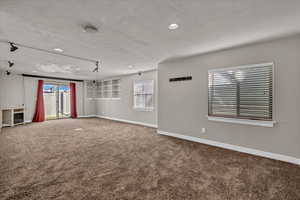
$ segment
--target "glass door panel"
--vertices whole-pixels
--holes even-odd
[[[53,84],[44,83],[44,97],[45,115],[47,120],[53,119],[66,118],[70,117],[70,90],[69,86],[65,85]]]
[[[45,116],[47,120],[52,119],[57,119],[57,96],[58,86],[53,84],[44,84],[43,91],[45,112]]]
[[[59,96],[58,101],[58,117],[61,118],[66,118],[70,117],[70,90],[69,86],[65,85],[59,85],[58,96]]]

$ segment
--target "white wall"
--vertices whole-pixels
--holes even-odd
[[[86,81],[84,81],[83,84],[83,91],[84,107],[84,116],[95,116],[97,113],[96,100],[94,99],[86,98],[87,96]]]
[[[279,154],[300,158],[300,88],[300,35],[292,37],[234,48],[206,54],[170,60],[159,64],[158,69],[158,81],[159,85],[158,100],[158,129],[163,131],[185,135],[254,149]],[[274,119],[278,122],[274,128],[270,128],[210,121],[207,119],[208,109],[208,70],[210,69],[261,63],[274,62]],[[170,77],[191,75],[193,80],[182,82],[169,82]],[[201,133],[201,128],[207,128],[207,133]]]
[[[25,106],[25,121],[31,121],[33,117],[35,110],[37,90],[37,86],[39,78],[24,77],[20,75],[16,75],[6,76],[1,72],[0,81],[0,108],[15,107]],[[76,82],[77,102],[77,108],[78,116],[95,115],[96,111],[95,103],[92,101],[86,99],[84,93],[85,95],[84,82]],[[46,82],[48,81],[50,82],[55,81],[51,79],[42,79]],[[57,82],[69,84],[69,82],[57,80],[59,81]]]
[[[121,98],[118,100],[98,100],[86,98],[86,82],[76,82],[77,96],[77,106],[78,116],[93,116],[98,115],[108,117],[144,123],[153,125],[157,125],[157,71],[144,72],[141,76],[136,75],[121,76]],[[16,107],[25,106],[25,121],[31,121],[35,111],[37,87],[39,78],[24,77],[20,75],[16,75],[6,76],[1,72],[0,81],[0,107]],[[154,102],[154,110],[151,112],[133,110],[133,81],[137,79],[149,79],[154,80],[155,89]],[[53,82],[53,79],[42,79],[46,82]],[[63,81],[57,81],[62,83]],[[64,82],[67,84],[70,82]]]
[[[122,76],[120,78],[120,99],[100,99],[96,100],[97,110],[97,115],[111,118],[115,118],[125,120],[149,124],[156,126],[157,124],[157,71],[151,71],[143,73],[140,77],[138,74]],[[150,111],[138,111],[133,108],[133,82],[138,79],[154,80],[154,110],[149,112]]]
[[[18,107],[22,107],[24,103],[23,86],[23,78],[24,77],[15,75],[7,76],[3,73],[5,72],[0,72],[0,108],[5,107],[15,106]]]

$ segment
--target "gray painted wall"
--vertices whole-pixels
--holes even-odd
[[[166,61],[158,65],[158,129],[163,131],[197,137],[230,144],[296,157],[300,159],[300,50],[300,35],[292,37],[230,49],[212,53]],[[207,71],[210,69],[252,64],[263,63],[266,62],[275,62],[274,115],[274,119],[279,122],[273,128],[269,128],[246,125],[242,125],[219,122],[208,121],[207,117],[208,95],[208,90]],[[190,75],[194,76],[192,81],[170,83],[168,80],[171,77],[181,76]],[[207,129],[206,133],[201,133],[202,126]]]
[[[119,100],[112,99],[112,100],[99,99],[96,103],[97,107],[97,115],[113,118],[115,118],[132,121],[150,124],[157,125],[157,71],[144,72],[141,76],[137,75],[138,74],[133,75],[121,76],[120,89],[121,91]],[[133,108],[133,82],[138,79],[154,80],[154,87],[155,85],[154,94],[155,92],[154,101],[154,111],[148,112],[150,111],[138,111]]]

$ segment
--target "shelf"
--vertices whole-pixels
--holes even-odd
[[[24,123],[25,122],[22,122],[14,124],[14,126],[17,125],[23,125]]]
[[[116,99],[118,99],[120,95],[120,87],[121,87],[120,83],[120,79],[108,79],[106,80],[96,81],[96,84],[92,84],[92,81],[89,81],[87,85],[87,98],[106,99],[110,99],[115,98],[111,96],[114,95]],[[95,97],[92,96],[96,95],[95,96]],[[89,87],[90,86],[92,87]],[[106,97],[103,97],[104,96]]]
[[[14,114],[23,113],[25,112],[23,111],[17,111],[19,112],[14,112]]]

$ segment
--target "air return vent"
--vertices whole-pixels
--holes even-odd
[[[90,33],[94,33],[98,32],[98,28],[95,26],[91,24],[85,24],[87,25],[83,25],[84,32]]]
[[[169,81],[170,82],[185,81],[187,81],[192,80],[192,76],[185,76],[187,77],[182,77],[170,78]]]

